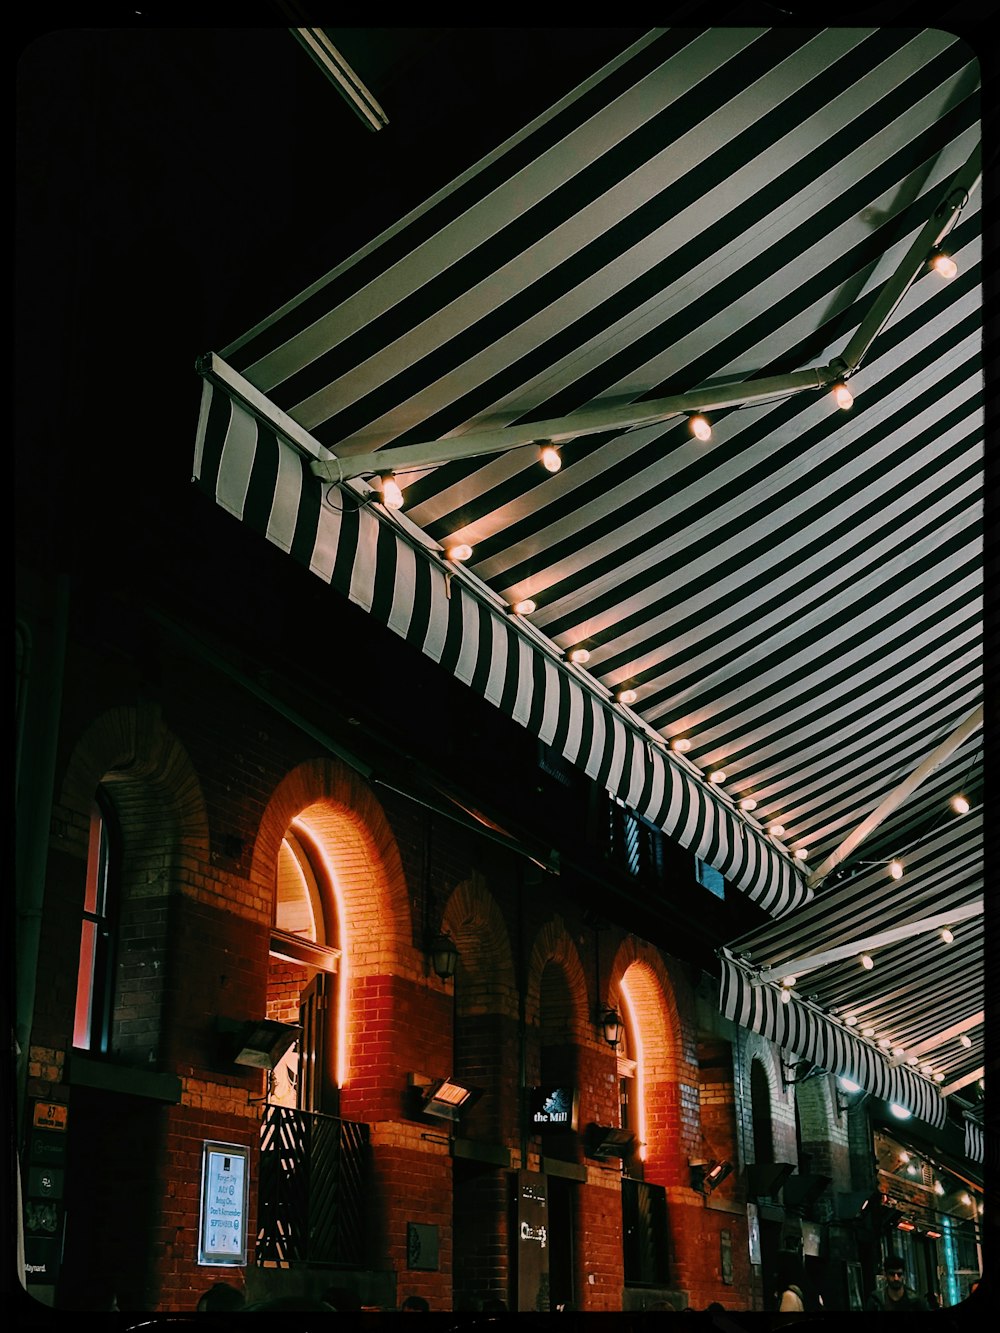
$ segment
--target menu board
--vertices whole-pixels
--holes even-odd
[[[245,1266],[247,1253],[246,1234],[248,1187],[248,1150],[242,1146],[208,1141],[203,1146],[198,1263],[205,1265]]]

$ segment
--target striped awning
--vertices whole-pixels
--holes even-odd
[[[698,770],[687,766],[629,712],[615,706],[586,673],[570,669],[547,641],[513,618],[482,589],[415,536],[392,524],[346,489],[320,488],[309,470],[300,440],[298,450],[227,393],[217,391],[205,380],[195,463],[195,479],[211,488],[221,506],[260,531],[349,598],[529,730],[627,804],[718,869],[732,883],[768,911],[785,911],[808,899],[810,893],[795,865],[713,789]]]
[[[874,1046],[831,1018],[794,998],[782,1004],[778,988],[758,983],[732,959],[723,954],[720,1008],[725,1017],[757,1032],[817,1068],[834,1072],[886,1101],[900,1105],[939,1129],[946,1123],[946,1104],[935,1085],[904,1064],[893,1064]]]
[[[734,27],[653,30],[454,181],[236,341],[199,364],[208,384],[198,441],[197,478],[228,510],[275,542],[711,863],[777,918],[795,921],[838,882],[809,868],[883,876],[890,857],[905,861],[905,895],[920,892],[916,856],[960,788],[975,811],[982,797],[979,730],[941,749],[981,706],[983,421],[979,64],[963,41],[940,29]],[[956,855],[974,864],[982,844],[969,821],[951,819]],[[950,282],[928,271],[926,260],[945,241],[959,268]],[[387,510],[374,473],[393,470],[405,506]],[[536,440],[560,444],[561,470],[541,467]],[[840,410],[827,389],[842,371],[855,403]],[[688,415],[708,409],[711,440],[692,438]],[[873,832],[843,857],[844,841],[878,810]],[[446,555],[454,542],[472,547],[462,564]]]
[[[881,866],[859,867],[855,875],[818,894],[810,904],[783,919],[728,944],[721,994],[723,1011],[767,1035],[779,1029],[792,1050],[935,1123],[927,1111],[927,1095],[943,1105],[941,1093],[968,1085],[967,1073],[984,1069],[984,885],[981,811],[944,822],[909,855],[904,879],[894,881]],[[808,1004],[781,1003],[782,981],[794,976],[793,995],[807,998]]]
[[[965,1154],[971,1161],[982,1164],[985,1160],[984,1130],[983,1125],[966,1116],[964,1123],[964,1144]]]

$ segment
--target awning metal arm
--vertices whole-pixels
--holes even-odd
[[[981,704],[899,785],[877,807],[844,841],[813,870],[808,879],[809,887],[814,888],[862,842],[876,828],[915,791],[917,787],[960,747],[968,737],[983,724],[983,708]]]
[[[908,1048],[908,1053],[919,1056],[925,1053],[936,1049],[966,1032],[983,1024],[985,1020],[984,1010],[971,1015],[934,1036]]]
[[[930,255],[953,228],[973,191],[977,188],[981,179],[981,147],[978,143],[967,160],[952,179],[940,204],[912,243],[905,257],[887,282],[847,346],[840,361],[845,376],[853,373],[909,288],[925,268]]]
[[[789,975],[797,976],[820,967],[910,938],[949,926],[983,913],[983,901],[979,900],[920,920],[911,922],[814,954],[788,960],[777,967],[762,969],[754,979],[755,983],[770,982]]]
[[[586,407],[567,417],[524,423],[442,439],[313,462],[310,469],[320,478],[335,482],[377,473],[404,472],[469,458],[504,452],[545,440],[557,444],[574,438],[603,431],[621,431],[658,424],[674,416],[755,404],[807,389],[821,389],[836,382],[842,372],[829,366],[765,378],[712,386],[645,403]]]

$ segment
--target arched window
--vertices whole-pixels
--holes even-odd
[[[103,790],[99,789],[91,806],[85,894],[81,928],[73,1035],[74,1048],[106,1053],[110,1048],[114,990],[116,920],[120,896],[120,833],[114,809]]]
[[[343,1050],[342,1024],[343,1008],[338,983],[341,966],[335,891],[331,871],[323,850],[323,839],[300,818],[289,825],[279,851],[275,903],[275,922],[271,933],[268,1001],[268,1017],[301,1024],[303,1033],[274,1069],[269,1086],[269,1101],[309,1111],[338,1114]]]

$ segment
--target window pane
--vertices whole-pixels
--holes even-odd
[[[85,919],[82,924],[81,939],[77,986],[73,1044],[79,1049],[90,1049],[94,988],[94,979],[97,939],[97,924]]]

